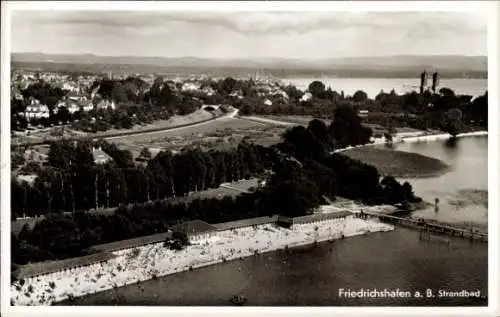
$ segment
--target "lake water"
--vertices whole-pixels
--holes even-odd
[[[435,306],[472,305],[487,305],[486,301],[463,298],[406,298],[350,299],[339,296],[339,288],[355,290],[366,289],[395,290],[424,293],[429,288],[435,293],[441,290],[457,292],[463,290],[479,291],[486,296],[488,285],[487,271],[488,267],[487,244],[454,237],[437,237],[427,241],[420,240],[418,231],[397,227],[395,231],[355,237],[324,244],[308,250],[295,250],[290,254],[270,253],[174,275],[84,297],[76,300],[72,305],[229,305],[230,296],[241,294],[249,299],[248,305],[265,306],[341,306],[345,305],[396,306],[430,305]],[[399,150],[416,151],[422,154],[442,159],[452,166],[450,173],[440,177],[412,180],[416,193],[431,201],[437,194],[441,197],[440,212],[428,211],[418,212],[418,215],[440,219],[462,221],[470,220],[482,225],[487,222],[485,209],[467,206],[457,211],[446,204],[446,198],[461,189],[487,189],[487,137],[461,139],[454,149],[447,148],[443,142],[398,145]]]
[[[249,299],[248,305],[267,306],[292,306],[393,305],[486,305],[486,303],[462,298],[409,298],[347,299],[339,296],[339,289],[381,289],[424,292],[431,288],[435,294],[438,290],[458,291],[463,290],[478,290],[485,296],[487,289],[487,244],[472,243],[465,239],[453,238],[450,244],[434,241],[423,242],[418,239],[418,232],[398,227],[395,231],[355,237],[324,244],[314,249],[297,251],[290,254],[270,253],[169,276],[163,278],[83,297],[76,300],[72,305],[170,305],[209,306],[228,305],[232,295],[242,294]]]
[[[325,78],[288,78],[282,79],[283,82],[292,84],[302,90],[306,90],[308,86],[312,81],[319,80],[323,82],[326,87],[330,86],[332,90],[339,92],[343,91],[347,95],[352,95],[358,90],[362,90],[367,93],[370,98],[374,98],[381,90],[388,93],[393,89],[399,94],[414,91],[419,91],[420,79],[404,78],[336,78],[329,77]],[[442,78],[439,83],[438,89],[444,87],[450,88],[458,94],[464,94],[476,96],[484,94],[487,89],[487,79],[448,79]],[[428,84],[433,83],[429,79]]]
[[[469,224],[487,232],[488,216],[487,200],[488,180],[488,137],[484,136],[459,138],[454,147],[446,146],[446,141],[442,141],[415,143],[407,143],[397,144],[395,149],[409,152],[413,152],[439,159],[450,165],[450,171],[442,176],[428,179],[407,179],[412,185],[416,194],[429,202],[434,203],[435,198],[439,198],[438,211],[433,207],[414,212],[411,216],[458,224]]]

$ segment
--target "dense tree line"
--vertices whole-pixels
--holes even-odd
[[[289,216],[303,215],[307,209],[318,206],[321,198],[320,186],[316,185],[310,172],[287,165],[286,160],[278,164],[282,167],[277,169],[277,173],[270,179],[270,185],[265,187],[262,191],[241,195],[235,198],[227,197],[220,199],[216,198],[212,199],[195,200],[188,204],[171,202],[164,200],[159,200],[120,207],[110,215],[78,211],[70,215],[66,214],[51,214],[41,221],[31,231],[24,227],[18,237],[12,236],[12,261],[18,264],[23,264],[28,262],[62,258],[80,255],[87,248],[93,245],[162,232],[176,224],[188,220],[199,219],[212,223],[217,223],[261,216],[270,216],[280,211]]]
[[[337,108],[335,118],[328,128],[324,121],[313,119],[306,128],[299,126],[289,129],[284,135],[284,141],[276,146],[285,153],[298,158],[304,162],[305,169],[311,174],[315,184],[319,187],[321,195],[325,195],[331,197],[340,196],[356,200],[360,200],[368,204],[394,204],[404,202],[419,202],[419,198],[414,196],[411,185],[407,183],[401,185],[391,177],[387,177],[380,181],[380,174],[375,167],[347,157],[341,154],[329,154],[337,147],[344,147],[368,143],[372,132],[361,125],[359,118],[350,108]]]
[[[116,145],[101,141],[95,143],[66,141],[54,141],[50,147],[47,166],[39,167],[37,171],[37,177],[33,185],[12,179],[12,213],[14,217],[22,215],[32,216],[48,213],[113,207],[123,204],[134,203],[185,195],[189,193],[219,186],[222,182],[229,182],[254,176],[270,166],[274,152],[270,149],[243,142],[236,149],[227,152],[215,151],[204,152],[197,149],[187,150],[175,155],[168,151],[161,152],[145,165],[135,164],[130,151],[117,149]],[[112,159],[104,164],[95,164],[92,151],[99,147]]]
[[[372,130],[362,125],[360,117],[356,113],[353,108],[346,106],[341,106],[335,110],[332,122],[327,126],[324,121],[317,119],[311,120],[307,127],[298,126],[288,130],[283,134],[284,142],[277,145],[280,150],[293,156],[300,160],[309,159],[320,161],[331,151],[338,148],[344,148],[348,146],[354,146],[369,143],[372,135]]]
[[[370,99],[365,92],[358,90],[351,96],[336,92],[319,81],[314,81],[308,86],[308,91],[311,95],[309,99],[303,99],[305,92],[293,87],[285,87],[289,99],[286,103],[280,102],[267,105],[257,102],[246,102],[241,108],[242,114],[249,115],[253,114],[268,115],[305,115],[328,119],[332,119],[335,115],[336,109],[350,107],[356,111],[363,110],[368,110],[370,114],[365,120],[371,123],[377,123],[386,126],[391,125],[401,127],[406,126],[418,129],[439,129],[454,134],[472,127],[487,128],[488,105],[487,100],[487,91],[484,95],[474,98],[469,95],[456,95],[450,88],[442,87],[437,94],[426,90],[423,94],[412,92],[399,95],[393,90],[388,93],[381,91],[374,99]],[[450,112],[460,110],[460,120],[450,119]]]

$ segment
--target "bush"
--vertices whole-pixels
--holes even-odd
[[[173,232],[171,236],[166,239],[164,243],[164,246],[170,249],[170,250],[179,251],[183,249],[190,244],[188,236],[184,233],[175,231],[177,232]]]
[[[131,259],[136,258],[140,253],[140,249],[138,248],[134,248],[133,250],[128,253],[128,258]]]

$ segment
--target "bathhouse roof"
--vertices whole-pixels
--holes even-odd
[[[216,229],[215,227],[211,225],[206,222],[199,220],[194,220],[182,223],[181,223],[171,228],[172,231],[177,231],[186,233],[188,236],[191,235],[198,234],[206,232],[215,231]]]

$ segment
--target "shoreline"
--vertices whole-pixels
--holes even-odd
[[[331,152],[331,154],[342,154],[361,161],[376,167],[383,176],[391,176],[399,178],[429,178],[438,177],[450,171],[450,166],[443,161],[417,153],[402,151],[395,149],[383,149],[379,147],[386,144],[385,137],[373,139],[372,143],[339,149]],[[426,134],[423,132],[411,132],[407,133],[396,134],[393,140],[393,145],[405,143],[413,143],[432,142],[449,139],[451,136],[445,133],[433,134]],[[478,131],[459,134],[455,137],[459,138],[483,136],[488,136],[488,131]],[[406,161],[404,165],[398,164],[388,164],[388,160],[392,162],[396,162]]]
[[[393,144],[404,143],[411,143],[428,142],[441,140],[445,140],[449,139],[452,135],[446,133],[432,134],[427,133],[423,132],[417,132],[413,133],[404,133],[396,134],[393,140]],[[372,143],[365,144],[356,146],[350,146],[345,148],[339,149],[332,151],[332,153],[341,153],[350,150],[367,146],[385,145],[385,138],[383,137],[381,138],[374,138]],[[473,132],[470,132],[458,134],[456,137],[458,138],[478,136],[488,136],[488,131],[477,131]]]
[[[316,243],[348,237],[367,234],[375,232],[384,232],[394,230],[394,226],[374,220],[364,220],[350,216],[313,223],[294,225],[291,230],[269,225],[256,226],[218,232],[216,236],[205,239],[193,244],[178,252],[168,250],[160,243],[112,252],[116,257],[105,262],[44,275],[26,279],[22,287],[18,281],[11,285],[11,300],[14,305],[48,305],[99,292],[177,273],[263,253],[284,249],[310,245]],[[27,292],[31,284],[32,292]]]

